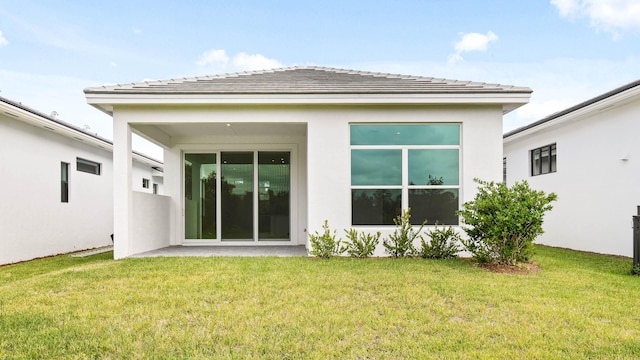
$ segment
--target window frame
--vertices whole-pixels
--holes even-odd
[[[536,176],[548,174],[557,172],[557,143],[553,143],[530,150],[529,154],[530,168],[530,176]],[[546,166],[543,157],[545,150],[547,153],[548,159]],[[537,155],[538,159],[535,159]]]
[[[69,170],[70,164],[66,162],[61,162],[61,168],[60,166],[61,172],[61,203],[68,203],[69,201]]]
[[[142,187],[145,189],[149,189],[150,185],[150,179],[144,178],[142,178]]]
[[[77,157],[76,160],[76,171],[87,173],[100,176],[101,175],[102,165],[101,163],[83,158]],[[88,168],[87,167],[92,167],[93,171]],[[82,167],[78,165],[86,166],[86,167]]]
[[[503,184],[507,185],[507,157],[503,157]]]
[[[394,224],[355,224],[353,213],[353,190],[401,190],[401,212],[406,211],[409,207],[410,190],[456,190],[458,199],[457,208],[460,209],[460,197],[462,178],[461,163],[462,165],[462,148],[461,144],[462,136],[462,123],[452,123],[349,123],[350,133],[353,126],[366,125],[370,126],[375,125],[385,126],[392,125],[412,125],[417,126],[421,125],[425,126],[432,125],[457,125],[459,133],[458,141],[458,145],[391,145],[387,144],[381,145],[352,145],[350,140],[350,145],[349,168],[352,169],[353,164],[353,160],[352,156],[353,150],[401,150],[401,172],[402,180],[400,185],[353,185],[353,174],[350,174],[350,191],[352,198],[350,202],[351,212],[351,226],[381,226],[383,227],[394,226]],[[457,184],[453,185],[417,185],[409,183],[409,152],[413,150],[457,150],[458,154],[458,175]],[[459,216],[455,216],[457,220],[455,224],[439,224],[456,226],[460,224]]]

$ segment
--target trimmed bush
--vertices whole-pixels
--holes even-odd
[[[434,259],[445,259],[456,258],[460,249],[459,245],[462,241],[461,237],[451,226],[447,227],[436,227],[432,230],[426,232],[431,241],[427,242],[422,237],[421,242],[421,247],[415,254],[423,258]]]
[[[341,249],[341,253],[347,252],[351,257],[364,258],[372,256],[379,242],[381,234],[379,231],[374,235],[370,233],[360,232],[354,229],[344,230],[350,242],[343,242],[344,245]]]
[[[478,192],[473,201],[465,203],[458,213],[464,224],[469,225],[463,228],[469,238],[462,241],[465,248],[472,253],[475,259],[480,262],[494,262],[505,265],[513,265],[519,262],[525,262],[529,260],[533,252],[533,240],[544,232],[542,227],[544,213],[552,209],[551,203],[557,199],[557,195],[553,193],[548,194],[531,189],[526,181],[515,183],[511,188],[502,183],[488,182],[474,179],[479,185]]]
[[[315,233],[309,235],[310,244],[311,244],[310,254],[322,258],[329,258],[341,254],[341,246],[340,248],[341,240],[337,236],[337,230],[331,230],[328,224],[328,220],[324,220],[323,233],[321,234],[316,231]]]
[[[410,221],[411,216],[409,208],[400,215],[393,219],[396,227],[393,233],[389,235],[389,238],[383,241],[383,245],[387,253],[396,258],[401,257],[412,256],[415,251],[413,244],[414,240],[420,237],[420,234],[427,221],[425,220],[419,227],[418,231],[414,231],[413,227]]]

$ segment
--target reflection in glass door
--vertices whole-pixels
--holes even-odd
[[[258,212],[259,222],[258,226],[259,232],[259,240],[290,240],[290,234],[290,152],[258,152],[258,191],[259,197]]]
[[[221,226],[222,234],[222,240],[253,240],[253,208],[254,174],[254,152],[221,152],[221,196],[222,222]]]
[[[232,241],[289,241],[291,224],[290,206],[291,178],[291,153],[287,151],[224,151],[215,153],[184,154],[185,228],[185,239],[216,240],[225,242]]]
[[[185,210],[185,239],[216,239],[216,205],[217,201],[216,190],[216,154],[185,154],[184,164]]]

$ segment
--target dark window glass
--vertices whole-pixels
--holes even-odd
[[[545,146],[530,151],[531,157],[531,175],[533,176],[550,173],[556,172],[557,167],[556,164],[557,160],[556,151],[556,144],[553,144]]]
[[[259,206],[258,210],[259,222],[258,226],[259,232],[259,240],[290,240],[290,152],[258,152],[258,188]]]
[[[426,220],[428,224],[458,225],[458,216],[455,214],[458,209],[458,189],[409,189],[409,206],[411,210],[411,223],[417,226]]]
[[[507,157],[503,158],[503,183],[505,183],[506,185],[507,179]]]
[[[144,188],[149,188],[150,181],[148,180],[150,179],[144,179],[143,177],[142,182],[143,189]]]
[[[102,174],[101,173],[101,164],[96,162],[80,158],[77,158],[77,171],[93,174],[98,175]]]
[[[216,239],[216,234],[217,209],[216,186],[217,179],[216,170],[216,154],[185,154],[184,165],[185,211],[185,239]]]
[[[254,175],[253,152],[221,152],[221,174],[222,178],[221,189],[221,205],[224,210],[221,215],[222,219],[222,240],[249,240],[254,238],[253,231],[253,203]]]
[[[68,178],[69,173],[68,168],[69,170],[69,164],[64,162],[61,162],[61,202],[66,203],[68,203],[69,197],[68,199],[69,193],[69,176]]]
[[[352,219],[353,225],[394,225],[393,219],[401,214],[402,189],[368,189],[364,190],[356,189],[352,189]]]

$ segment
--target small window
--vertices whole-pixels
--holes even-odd
[[[151,180],[143,178],[142,181],[142,187],[146,189],[150,188],[149,187],[150,181]]]
[[[61,202],[64,203],[68,203],[68,195],[69,191],[68,186],[68,177],[69,163],[61,162]]]
[[[154,183],[153,184],[153,194],[158,194],[158,184]]]
[[[556,172],[556,144],[553,144],[545,146],[532,150],[531,151],[530,155],[531,167],[531,176],[533,176],[550,173]]]
[[[101,164],[96,162],[80,158],[77,158],[77,171],[84,172],[92,174],[99,175],[101,174]]]
[[[507,180],[507,159],[505,156],[503,159],[503,183],[506,184]]]

